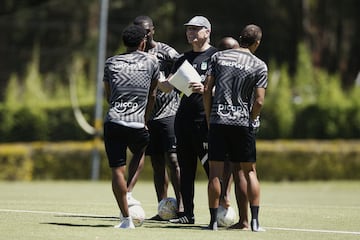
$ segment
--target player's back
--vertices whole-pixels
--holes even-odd
[[[124,125],[140,123],[139,127],[144,125],[144,117],[148,94],[151,82],[158,79],[159,75],[159,67],[158,62],[155,57],[147,53],[139,51],[135,51],[135,52],[117,55],[108,59],[105,64],[104,81],[108,81],[111,90],[109,99],[110,107],[106,120]]]
[[[266,88],[267,84],[267,68],[264,62],[248,51],[244,51],[236,49],[231,49],[216,53],[213,57],[211,64],[211,73],[215,78],[215,92],[212,109],[211,122],[214,123],[246,126],[248,124],[249,114],[253,100],[255,87],[262,87]]]

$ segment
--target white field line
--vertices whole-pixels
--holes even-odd
[[[360,235],[360,232],[352,231],[345,231],[331,230],[311,229],[304,229],[290,228],[270,227],[264,227],[265,229],[270,230],[290,231],[301,232],[305,232],[326,233],[341,234],[356,235]],[[73,213],[61,212],[41,211],[22,210],[8,209],[0,209],[0,212],[11,212],[22,213],[43,214],[66,215],[69,216],[69,215],[74,216],[80,216],[99,217],[114,217],[112,216],[99,215],[80,213]]]
[[[0,209],[0,212],[8,212],[25,213],[42,214],[50,214],[59,215],[76,216],[80,216],[97,217],[104,217],[102,218],[108,217],[112,217],[116,218],[113,216],[97,215],[85,213],[74,213],[60,212],[42,211],[38,211],[24,210],[6,209]]]
[[[360,235],[360,232],[350,231],[346,231],[330,230],[312,229],[304,229],[288,228],[270,227],[263,227],[266,229],[279,230],[284,231],[288,231],[305,232],[309,232],[324,233],[328,233],[343,234]]]

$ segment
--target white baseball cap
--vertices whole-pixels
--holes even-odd
[[[209,21],[206,17],[202,16],[194,16],[190,21],[184,24],[186,26],[197,26],[204,27],[210,30],[211,30],[211,25]]]

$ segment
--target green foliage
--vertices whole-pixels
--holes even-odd
[[[87,104],[91,103],[95,103],[95,93],[96,81],[92,81],[92,85],[90,79],[89,80],[85,71],[85,61],[84,57],[79,54],[74,54],[72,61],[72,67],[70,68],[69,77],[70,78],[75,81],[76,93],[79,103]]]
[[[293,89],[294,99],[300,108],[311,104],[316,102],[316,98],[317,94],[316,92],[317,88],[317,83],[314,72],[315,71],[313,67],[312,60],[310,52],[308,48],[303,42],[298,45],[298,52],[297,50],[298,55],[296,69],[296,73],[294,77],[293,85]]]
[[[360,113],[359,96],[358,86],[348,92],[341,87],[341,77],[337,74],[330,74],[322,69],[312,67],[310,52],[305,44],[300,44],[298,50],[298,61],[297,71],[292,80],[289,76],[285,66],[277,67],[272,61],[270,64],[269,81],[262,118],[261,128],[259,134],[259,138],[269,139],[276,138],[295,138],[299,139],[306,138],[324,139],[341,138],[357,138],[360,136],[359,131],[359,117]]]
[[[261,137],[262,132],[264,128],[267,130],[269,135],[275,135],[280,138],[286,138],[291,137],[292,132],[292,127],[294,120],[294,112],[292,100],[292,94],[290,90],[290,79],[286,65],[282,66],[280,70],[276,70],[276,66],[274,65],[275,70],[270,72],[269,78],[269,82],[267,92],[267,96],[265,97],[265,101],[264,114],[262,115],[265,120],[262,125],[259,137]]]
[[[74,117],[73,110],[71,106],[63,106],[51,107],[44,109],[45,112],[48,117],[47,125],[49,130],[47,134],[47,139],[51,141],[76,140],[87,140],[92,137],[83,131],[78,125]],[[90,122],[93,118],[93,105],[83,105],[82,110],[85,118]]]
[[[320,69],[316,69],[314,72],[314,80],[315,78],[313,89],[316,94],[312,97],[313,101],[306,104],[301,103],[302,107],[297,112],[294,134],[295,138],[319,138],[317,139],[328,138],[352,138],[357,137],[351,133],[352,131],[349,125],[348,118],[352,104],[350,98],[345,97],[345,93],[340,84],[340,77],[337,75],[331,75]]]
[[[359,99],[360,93],[360,86],[356,86],[350,91],[349,98],[350,103],[351,101],[351,106],[349,107],[349,111],[347,115],[346,123],[347,129],[347,133],[354,138],[359,138],[360,134],[360,97]]]
[[[2,167],[2,171],[0,171],[0,179],[7,180],[32,180],[33,172],[34,165],[32,160],[30,157],[29,150],[27,146],[23,145],[9,146],[11,145],[3,145],[0,149],[0,164]]]
[[[44,91],[43,82],[42,76],[39,71],[39,66],[40,50],[37,45],[33,50],[33,58],[29,63],[27,67],[27,71],[24,80],[24,88],[22,92],[21,96],[19,100],[20,101],[29,108],[34,108],[47,101],[46,91]]]
[[[73,140],[71,139],[82,140],[90,139],[89,137],[78,125],[75,119],[70,101],[69,87],[61,82],[55,74],[47,74],[45,78],[39,71],[39,50],[35,47],[32,61],[28,64],[27,73],[23,78],[24,85],[19,84],[19,77],[15,74],[12,75],[6,90],[5,102],[1,106],[0,118],[2,123],[0,130],[0,142],[46,141]],[[74,79],[76,86],[76,93],[77,99],[82,105],[83,114],[87,120],[92,120],[93,107],[95,100],[95,83],[91,84],[85,72],[84,59],[79,55],[74,55],[72,67],[69,72],[69,76]]]
[[[292,180],[306,180],[313,179],[322,180],[359,178],[360,176],[356,169],[360,168],[360,158],[358,146],[359,142],[354,141],[318,141],[308,140],[306,141],[259,141],[257,145],[258,151],[258,158],[262,162],[257,166],[259,175],[263,179],[275,181]]]
[[[31,141],[35,141],[39,139],[48,140],[46,136],[48,131],[47,124],[47,117],[44,112],[37,108],[30,108],[25,106],[16,111],[12,116],[12,120],[9,131],[5,140],[9,142],[22,141],[28,142]]]
[[[6,86],[5,97],[5,104],[10,108],[15,108],[21,105],[19,100],[21,96],[20,85],[18,77],[16,74],[12,74],[10,77],[8,84],[7,88]]]

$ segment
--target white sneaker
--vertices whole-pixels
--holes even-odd
[[[118,225],[114,226],[114,228],[129,229],[135,229],[135,225],[134,225],[131,217],[123,217]]]
[[[258,220],[256,219],[252,219],[251,222],[251,230],[254,232],[265,232],[266,230],[260,226]]]
[[[127,192],[127,197],[128,207],[135,205],[141,205],[141,202],[137,200],[133,197],[132,196],[132,192]]]

